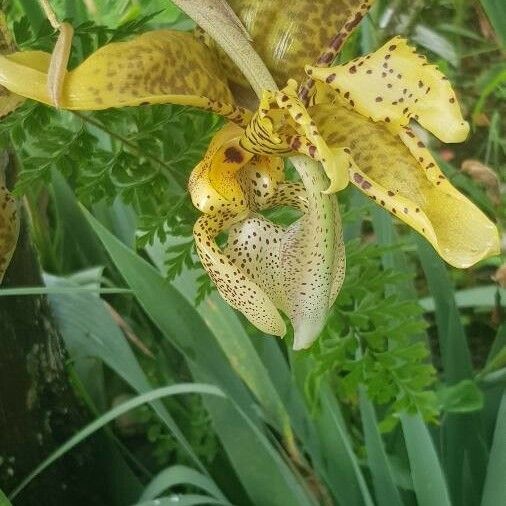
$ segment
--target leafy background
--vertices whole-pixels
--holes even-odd
[[[115,417],[107,436],[114,450],[101,455],[111,470],[111,505],[148,504],[157,497],[165,504],[204,504],[273,505],[300,504],[461,506],[506,504],[506,493],[501,472],[506,464],[506,430],[504,290],[491,280],[502,260],[494,257],[465,272],[446,267],[427,244],[350,188],[341,197],[347,247],[347,278],[322,336],[310,352],[291,353],[289,336],[282,342],[263,336],[220,300],[196,260],[190,231],[197,215],[185,189],[188,175],[221,122],[220,118],[180,106],[155,106],[87,113],[60,112],[29,101],[0,123],[0,145],[15,148],[20,168],[16,193],[26,201],[53,309],[71,355],[70,374],[96,422],[87,432],[80,433],[52,459]],[[340,57],[343,61],[373,49],[395,33],[409,37],[451,78],[474,132],[466,144],[449,147],[427,138],[449,179],[500,224],[505,221],[504,193],[499,192],[504,176],[506,143],[504,129],[506,12],[502,1],[441,0],[379,1]],[[109,40],[119,40],[152,28],[192,29],[191,21],[167,1],[54,1],[60,15],[77,27],[72,54],[72,66]],[[9,4],[8,16],[19,47],[51,50],[56,37],[34,1],[16,0]],[[29,478],[36,479],[49,460]]]

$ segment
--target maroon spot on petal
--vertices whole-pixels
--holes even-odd
[[[363,177],[362,175],[358,173],[354,173],[353,176],[354,181],[359,184],[361,184],[363,181]]]
[[[371,188],[372,186],[372,185],[369,181],[365,180],[364,180],[361,185],[362,189],[367,190]]]
[[[350,67],[349,70],[350,73],[355,74],[357,71],[357,69],[355,65],[354,65]]]
[[[396,194],[392,191],[390,190],[387,192],[389,196],[393,196]]]
[[[326,83],[330,83],[335,80],[336,76],[336,74],[334,73],[330,74],[326,79]]]
[[[243,155],[241,151],[234,147],[230,147],[225,150],[225,159],[224,161],[228,163],[241,163],[244,159]]]

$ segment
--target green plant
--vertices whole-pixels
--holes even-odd
[[[153,414],[139,417],[143,443],[130,439],[114,426],[105,435],[117,449],[134,488],[118,485],[117,505],[171,503],[177,495],[180,504],[347,505],[495,506],[506,501],[501,472],[505,458],[504,323],[499,324],[506,296],[488,280],[499,260],[487,260],[465,274],[447,268],[423,239],[416,239],[382,211],[367,204],[355,190],[340,194],[348,259],[347,278],[318,344],[309,351],[293,353],[286,344],[263,336],[212,291],[196,259],[190,237],[196,213],[184,188],[189,174],[221,120],[177,105],[76,114],[28,103],[0,123],[3,146],[14,146],[21,165],[19,194],[25,192],[33,217],[33,226],[46,271],[54,273],[39,290],[48,294],[71,356],[69,367],[78,390],[97,419],[49,458],[29,477],[30,481],[59,456],[120,413],[147,403]],[[501,81],[488,80],[490,87],[484,100],[474,68],[484,57],[490,66],[500,65],[496,43],[472,32],[471,2],[434,1],[400,9],[401,2],[381,2],[345,50],[350,59],[402,27],[423,41],[431,57],[439,57],[436,34],[448,43],[455,60],[445,64],[470,112],[476,104],[490,120],[489,127],[479,127],[470,142],[453,150],[454,160],[442,165],[447,176],[492,216],[498,209],[470,178],[455,169],[462,159],[479,157],[498,166],[504,160],[504,140],[494,110],[503,94]],[[121,12],[116,3],[95,1],[115,20],[131,16],[139,29],[188,21],[172,9],[152,19],[148,1]],[[54,39],[29,2],[12,2],[11,17],[16,21],[26,8],[33,27],[42,26],[40,36],[31,33],[25,20],[18,23],[19,39],[48,48]],[[85,24],[77,33],[75,45],[78,60],[111,37],[123,37],[133,28],[108,29]],[[204,393],[200,400],[164,399],[167,394],[191,392]],[[132,399],[111,409],[111,398],[121,392]],[[286,224],[295,218],[285,210],[270,218]],[[84,24],[87,11],[76,8],[75,14]],[[485,358],[473,350],[477,342],[485,347]],[[66,276],[100,264],[103,269]],[[72,2],[60,4],[70,17]],[[116,465],[104,455],[105,465]],[[122,322],[109,310],[112,305]]]

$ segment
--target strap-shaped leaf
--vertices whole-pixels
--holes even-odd
[[[464,268],[499,252],[499,240],[497,228],[475,205],[452,186],[442,173],[428,150],[409,128],[403,128],[398,137],[384,125],[376,123],[349,109],[332,105],[318,105],[310,109],[311,114],[329,145],[333,146],[350,145],[352,156],[359,168],[351,171],[350,180],[369,197],[427,238],[442,257],[453,266]]]
[[[444,142],[463,142],[469,133],[469,125],[463,118],[453,90],[448,80],[435,66],[428,63],[425,57],[409,46],[405,39],[396,37],[375,52],[356,59],[345,65],[328,68],[307,67],[307,73],[314,78],[326,83],[338,92],[341,98],[361,114],[376,121],[383,121],[391,125],[406,126],[412,117]]]
[[[145,33],[126,42],[111,43],[99,49],[77,67],[67,73],[62,90],[60,107],[70,109],[97,110],[106,108],[161,103],[171,103],[194,106],[210,110],[223,109],[223,114],[230,114],[235,108],[227,104],[233,103],[233,99],[212,52],[190,33],[164,30]],[[38,51],[28,51],[0,57],[0,84],[14,93],[52,105],[47,89],[47,73],[51,55]]]

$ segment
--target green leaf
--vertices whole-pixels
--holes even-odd
[[[319,427],[323,453],[327,463],[327,470],[333,493],[340,504],[348,506],[373,506],[374,504],[352,446],[351,437],[345,424],[337,401],[326,385],[321,391],[322,409],[318,416],[316,423]]]
[[[498,414],[490,456],[487,468],[487,471],[481,506],[496,506],[506,504],[506,488],[504,484],[504,471],[506,467],[506,393],[503,392],[502,398]]]
[[[134,506],[189,506],[210,505],[231,506],[229,502],[222,501],[212,497],[202,495],[188,494],[189,495],[184,494],[182,495],[177,494],[168,497],[164,497],[154,500],[135,504]]]
[[[436,392],[440,403],[443,410],[447,412],[458,413],[466,413],[483,409],[482,408],[484,403],[483,394],[474,381],[470,380],[464,380],[456,384],[446,387],[445,387]]]
[[[414,416],[405,414],[401,416],[401,421],[410,464],[412,478],[415,492],[419,506],[451,506],[451,503],[443,471],[431,438],[428,429],[419,415]]]
[[[445,265],[427,241],[418,235],[416,239],[419,254],[430,292],[435,300],[436,321],[445,381],[450,386],[464,380],[473,378],[473,369],[465,332],[455,301],[453,285]],[[447,415],[444,419],[442,427],[443,461],[451,492],[452,500],[458,505],[472,504],[479,496],[483,485],[488,457],[482,424],[477,414],[455,413]]]
[[[184,354],[195,380],[216,383],[233,400],[238,403],[241,411],[222,401],[204,399],[204,403],[210,414],[216,431],[241,482],[254,503],[278,506],[315,504],[305,489],[300,477],[291,470],[263,433],[257,417],[252,407],[251,398],[217,345],[214,337],[198,313],[181,295],[175,288],[166,282],[156,270],[110,234],[84,207],[83,212],[106,248],[118,269],[132,289],[142,307],[167,338]]]
[[[482,286],[455,291],[455,299],[457,307],[461,308],[478,307],[494,307],[497,295],[499,292],[501,305],[506,307],[506,289],[497,287],[496,285],[491,285],[487,286]],[[433,297],[426,297],[419,300],[420,305],[427,311],[435,311],[435,303]]]
[[[81,354],[98,357],[130,385],[138,393],[149,391],[152,387],[129,346],[122,332],[112,319],[101,299],[85,293],[75,293],[63,295],[52,295],[50,299],[52,307],[66,342],[71,350],[78,350]],[[163,404],[158,402],[153,405],[155,411],[188,454],[191,459],[203,470],[203,465],[180,429]],[[72,281],[54,277],[45,277],[54,286],[72,287]]]
[[[140,406],[169,396],[193,393],[225,397],[224,393],[219,389],[212,385],[194,383],[190,384],[183,383],[153,390],[133,398],[117,406],[95,420],[68,440],[55,451],[24,479],[12,493],[10,498],[15,499],[27,485],[49,466],[87,438],[105,426],[114,419]]]
[[[2,491],[1,489],[0,492],[0,506],[12,506],[10,501],[9,500]]]
[[[373,405],[368,398],[362,385],[359,392],[360,402],[360,408],[365,439],[368,465],[372,475],[376,498],[378,506],[404,506],[399,493],[395,484],[392,471],[378,427],[378,423]]]
[[[155,476],[146,487],[140,498],[141,501],[145,501],[159,497],[163,493],[172,487],[185,484],[202,489],[212,495],[215,499],[219,499],[225,501],[225,497],[213,480],[199,472],[189,467],[181,465],[174,465],[162,471]]]
[[[480,0],[483,7],[497,35],[503,46],[506,46],[506,3],[502,0]]]
[[[100,288],[90,287],[68,286],[55,286],[51,287],[30,287],[8,288],[0,289],[0,296],[17,296],[24,295],[28,296],[37,295],[64,294],[77,294],[81,293],[94,294],[126,294],[131,293],[131,290],[127,288]]]

